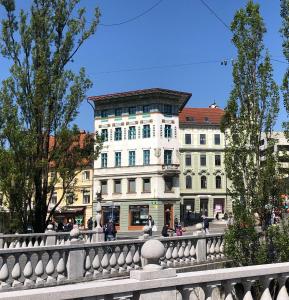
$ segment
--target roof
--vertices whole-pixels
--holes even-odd
[[[191,93],[172,90],[159,88],[152,88],[150,89],[144,89],[131,91],[116,93],[109,94],[97,96],[92,96],[88,97],[88,100],[95,101],[111,100],[116,99],[128,98],[132,98],[138,96],[144,96],[142,97],[154,95],[155,96],[169,96],[174,98],[178,98],[184,102],[183,107],[189,99],[191,97]]]
[[[179,122],[183,124],[207,125],[219,125],[224,114],[224,110],[216,107],[217,108],[185,108],[180,112],[179,117]]]

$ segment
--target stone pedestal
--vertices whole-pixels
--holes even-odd
[[[47,234],[45,244],[47,246],[52,246],[56,245],[56,233],[53,229],[53,226],[54,225],[50,224],[47,226],[47,230],[44,232]]]
[[[103,228],[96,228],[98,227],[94,228],[94,232],[93,235],[92,240],[94,243],[97,242],[104,242],[105,240],[105,236],[103,230]]]

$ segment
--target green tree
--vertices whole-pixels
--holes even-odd
[[[232,256],[238,253],[243,253],[243,264],[254,262],[256,258],[252,257],[257,239],[252,229],[255,223],[254,214],[257,212],[263,225],[270,209],[278,197],[278,190],[276,186],[278,179],[276,160],[274,152],[274,140],[271,135],[278,114],[279,100],[278,86],[273,79],[273,71],[268,52],[264,48],[263,38],[266,31],[264,23],[259,11],[259,5],[250,0],[245,9],[238,10],[231,25],[233,36],[232,41],[237,50],[237,56],[233,64],[233,88],[231,92],[222,122],[222,129],[225,134],[227,145],[225,156],[226,173],[231,181],[231,186],[228,191],[233,200],[234,224],[227,235],[227,248]],[[265,136],[269,143],[265,154],[260,147],[261,141]]]
[[[283,51],[284,55],[288,62],[289,62],[289,0],[281,0],[281,8],[282,26],[281,31],[283,38]],[[287,68],[287,69],[284,76],[282,88],[283,92],[284,104],[288,115],[289,113],[289,68]],[[288,139],[289,139],[289,122],[287,121],[288,122],[284,122],[284,128]]]
[[[74,57],[85,41],[95,33],[100,14],[96,7],[91,23],[87,25],[85,8],[80,7],[80,0],[33,0],[29,11],[16,13],[14,0],[0,0],[6,12],[6,16],[2,21],[2,29],[0,38],[1,54],[11,62],[10,77],[3,81],[0,93],[0,140],[1,144],[0,155],[0,186],[7,198],[10,208],[20,219],[24,231],[28,222],[32,222],[35,231],[40,232],[45,230],[49,216],[47,215],[48,207],[56,183],[61,182],[65,191],[73,187],[75,175],[80,170],[98,154],[99,145],[99,139],[88,135],[83,139],[77,129],[70,126],[77,115],[79,107],[92,83],[86,76],[84,68],[80,69],[78,73],[72,71],[69,67]],[[57,175],[49,181],[49,171],[53,168]]]

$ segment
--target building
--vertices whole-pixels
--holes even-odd
[[[225,137],[220,128],[220,124],[224,111],[214,104],[207,108],[185,108],[181,111],[179,119],[180,125],[180,157],[181,167],[180,180],[181,210],[182,219],[186,222],[192,218],[193,213],[204,214],[210,217],[214,217],[218,212],[221,216],[227,211],[232,211],[232,205],[230,200],[226,193],[228,182],[225,171],[224,160],[224,152],[226,144]]]
[[[88,97],[95,104],[95,132],[101,135],[103,139],[103,148],[99,157],[94,164],[94,196],[97,188],[101,186],[103,200],[102,205],[104,222],[107,222],[109,218],[113,218],[117,226],[119,226],[121,231],[134,230],[142,230],[150,214],[156,222],[158,229],[166,222],[172,226],[174,218],[179,216],[180,201],[179,178],[180,171],[179,156],[179,113],[190,98],[192,94],[176,91],[156,88],[98,96]],[[92,213],[95,214],[95,206]]]

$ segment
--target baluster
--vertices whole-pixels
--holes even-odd
[[[185,261],[183,261],[184,253],[184,242],[181,242],[180,245],[178,252],[179,263],[181,264]]]
[[[135,246],[135,252],[133,258],[134,267],[135,269],[139,269],[140,268],[139,263],[140,265],[140,260],[139,247],[137,246]]]
[[[167,267],[168,267],[172,266],[172,262],[170,261],[172,257],[172,253],[173,243],[169,243],[171,244],[169,245],[165,255],[166,260],[168,261],[166,263]]]
[[[244,295],[243,300],[254,300],[252,296],[251,289],[252,286],[255,281],[251,280],[247,280],[249,281],[244,281],[243,283],[244,291]]]
[[[269,288],[270,282],[274,279],[271,277],[265,277],[260,280],[264,289],[264,290],[260,299],[261,300],[272,300],[272,299]]]
[[[44,272],[44,268],[42,259],[42,255],[40,252],[38,255],[38,261],[35,268],[35,273],[37,277],[36,278],[36,285],[38,286],[42,286],[44,285],[44,281],[42,277],[40,276],[42,276]]]
[[[27,246],[29,248],[33,247],[32,238],[30,238]]]
[[[220,238],[217,238],[217,241],[215,247],[215,255],[216,259],[219,259],[221,257],[220,254],[220,246],[221,242]]]
[[[4,247],[2,248],[7,249],[8,247],[7,240],[6,242],[5,240]]]
[[[228,281],[224,283],[225,293],[225,300],[234,300],[233,295],[234,288],[236,284],[236,282]]]
[[[40,243],[40,247],[46,246],[45,245],[44,239],[43,238]]]
[[[104,274],[108,273],[108,270],[106,269],[109,265],[108,255],[107,253],[107,249],[103,248],[105,249],[105,252],[102,258],[101,263],[102,269],[102,273]]]
[[[86,271],[85,273],[85,277],[89,278],[92,277],[92,273],[90,272],[91,266],[91,261],[89,253],[89,249],[86,250],[85,262],[84,266]]]
[[[191,262],[195,262],[196,258],[196,249],[194,244],[192,243],[190,250],[190,260]]]
[[[178,263],[178,259],[177,261],[178,257],[178,243],[175,243],[175,244],[172,254],[173,261],[173,265],[176,266]]]
[[[66,279],[64,275],[65,269],[64,256],[64,252],[62,249],[59,253],[59,260],[56,267],[57,275],[57,282],[61,282],[65,280]]]
[[[276,300],[289,300],[289,298],[286,287],[286,282],[289,277],[288,275],[283,275],[285,276],[280,275],[282,276],[278,278],[279,287],[279,292]]]
[[[189,257],[190,255],[190,251],[191,241],[188,241],[185,248],[184,252],[185,262],[188,264],[190,261]]]
[[[25,248],[26,246],[24,241],[22,244],[21,246],[21,244],[20,240],[18,240],[13,243],[15,244],[14,248],[18,248],[16,249],[23,247]],[[23,245],[24,243],[24,246],[22,246]]]
[[[203,289],[205,296],[205,300],[220,299],[220,297],[213,297],[213,292],[215,288],[216,290],[217,286],[218,285],[213,285],[209,284],[211,285],[205,285],[204,284]]]
[[[112,253],[110,258],[109,260],[109,264],[111,268],[110,273],[113,274],[117,272],[116,268],[115,267],[117,263],[116,255],[115,253],[115,249],[113,249],[113,253]]]
[[[125,259],[123,251],[123,247],[121,250],[120,248],[120,254],[118,258],[117,262],[119,266],[119,273],[122,273],[126,270],[122,267],[125,263]]]
[[[0,270],[0,289],[5,289],[9,287],[9,284],[6,282],[9,277],[9,273],[8,266],[6,260],[7,262],[7,257],[3,256],[2,255],[3,263]]]
[[[210,248],[210,253],[209,251],[210,255],[210,259],[213,260],[215,259],[215,247],[216,241],[213,237]]]
[[[33,270],[31,260],[31,255],[30,253],[26,255],[27,259],[23,272],[24,278],[25,276],[24,286],[29,287],[30,287],[34,286],[34,282],[31,279],[32,273],[33,275]]]
[[[45,269],[46,273],[48,276],[46,280],[47,283],[55,283],[56,280],[55,279],[52,275],[53,275],[55,268],[54,270],[54,265],[52,257],[52,255],[53,254],[49,253],[49,257],[48,262]]]
[[[206,246],[207,250],[206,248],[207,256],[207,260],[211,259],[210,258],[210,251],[211,243],[212,243],[211,239],[207,239],[207,248]]]
[[[133,260],[132,252],[131,248],[132,247],[128,248],[128,252],[125,260],[126,264],[127,268],[126,266],[127,271],[129,271],[133,268],[130,266],[132,264]]]
[[[92,266],[94,270],[93,277],[97,277],[97,276],[99,273],[100,264],[100,260],[99,257],[98,252],[95,252],[95,254],[92,264]]]
[[[220,257],[223,258],[224,258],[224,240],[225,239],[221,238],[221,243],[219,253],[220,251]]]
[[[12,271],[11,275],[12,275],[13,280],[12,287],[15,287],[22,286],[22,283],[19,281],[17,280],[20,278],[21,274],[21,270],[19,262],[19,255],[17,254],[15,254],[15,261]]]

